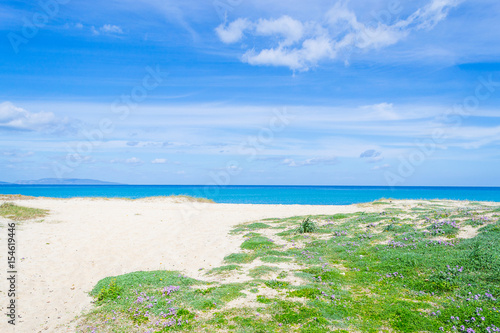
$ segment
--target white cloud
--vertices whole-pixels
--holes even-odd
[[[450,10],[459,4],[461,0],[432,0],[429,4],[419,9],[405,19],[397,21],[393,24],[379,22],[373,26],[369,26],[359,21],[355,13],[347,8],[344,3],[338,3],[326,13],[324,19],[320,21],[302,22],[286,15],[272,20],[262,19],[252,22],[247,19],[240,18],[229,24],[221,25],[215,29],[221,41],[225,43],[234,43],[242,40],[246,31],[256,36],[265,36],[268,40],[262,45],[275,45],[270,47],[248,49],[242,56],[242,61],[253,65],[286,66],[293,70],[306,71],[317,66],[322,61],[337,59],[340,53],[347,53],[357,50],[370,50],[383,48],[397,43],[414,31],[424,29],[429,30],[433,28],[441,21],[446,18]]]
[[[259,54],[252,50],[244,54],[242,58],[243,61],[252,65],[262,65],[281,66],[285,66],[295,70],[303,67],[300,56],[297,52],[291,52],[287,50],[282,48],[276,49],[268,49],[262,50]]]
[[[246,19],[241,19],[241,18],[234,21],[227,26],[224,24],[219,25],[215,30],[221,41],[227,44],[238,42],[242,39],[244,30],[248,29],[251,25],[250,21]]]
[[[106,24],[99,28],[97,28],[94,26],[91,27],[91,32],[95,35],[100,35],[101,33],[106,34],[122,34],[123,32],[122,28],[116,25]]]
[[[384,103],[386,102],[372,105],[362,106],[361,109],[369,111],[369,116],[377,120],[397,120],[402,119],[402,116],[396,112],[392,103]]]
[[[26,131],[34,131],[54,133],[60,133],[74,130],[72,122],[67,118],[59,118],[54,113],[42,111],[37,113],[28,111],[9,102],[0,103],[0,130],[4,129]]]
[[[293,159],[284,159],[281,163],[291,167],[296,167],[314,165],[320,164],[325,165],[331,165],[338,164],[339,162],[337,158],[338,157],[318,157],[316,158],[312,158],[301,161],[297,161]]]
[[[125,163],[128,164],[139,165],[144,163],[143,161],[138,158],[134,157],[131,158],[127,159],[126,158]]]
[[[446,18],[450,10],[454,7],[458,6],[464,0],[432,0],[429,4],[413,13],[408,19],[399,22],[396,26],[405,27],[415,28],[417,30],[421,29],[425,29],[429,30],[433,28],[441,21]]]
[[[253,50],[247,52],[243,55],[242,60],[252,65],[261,65],[284,66],[288,67],[293,70],[308,70],[312,64],[316,63],[322,59],[335,57],[335,51],[333,50],[333,46],[328,38],[320,36],[315,39],[309,39],[305,40],[300,48],[289,49],[283,46],[273,49],[265,49],[258,53]]]
[[[100,31],[104,33],[109,33],[122,34],[123,32],[122,28],[118,26],[114,25],[106,24],[100,28]]]
[[[375,166],[370,169],[374,171],[378,170],[382,170],[385,169],[390,168],[390,165],[389,164],[385,164],[383,165]]]
[[[167,160],[166,159],[162,159],[158,158],[151,161],[152,164],[163,164],[167,163]]]
[[[257,22],[255,30],[258,35],[268,36],[281,35],[285,40],[279,43],[283,46],[291,45],[298,41],[302,38],[304,32],[304,28],[302,22],[293,19],[285,15],[278,19],[274,20],[270,20],[262,19]]]
[[[136,166],[144,164],[144,163],[141,159],[134,157],[130,157],[132,158],[124,159],[113,159],[110,161],[111,163],[120,164],[125,164],[134,165]]]
[[[2,152],[2,155],[12,157],[29,157],[34,155],[34,152],[31,151],[27,152],[22,151],[10,150],[11,151],[6,151]]]

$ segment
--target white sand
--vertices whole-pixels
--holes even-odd
[[[345,213],[359,211],[377,211],[384,208],[370,205],[354,206],[256,205],[210,204],[179,202],[166,198],[155,198],[138,200],[98,199],[36,199],[13,201],[19,205],[50,210],[49,216],[33,221],[22,222],[17,231],[18,285],[18,323],[13,331],[3,318],[0,324],[0,332],[74,332],[74,318],[91,307],[91,299],[87,294],[101,278],[143,270],[179,270],[192,277],[201,278],[200,268],[208,268],[221,265],[223,257],[238,250],[241,241],[228,235],[232,226],[244,222],[274,217],[279,218],[302,215]],[[6,252],[7,220],[0,218],[1,229],[0,244],[0,311],[5,314],[8,301],[6,293]]]

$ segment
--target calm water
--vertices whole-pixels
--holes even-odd
[[[394,188],[386,187],[338,186],[228,186],[224,187],[208,186],[116,185],[0,185],[0,194],[19,194],[33,196],[39,196],[65,198],[78,197],[115,197],[140,198],[153,196],[186,195],[208,198],[220,203],[284,204],[338,205],[368,202],[383,198],[406,199],[442,199],[492,201],[500,202],[500,187],[398,187]]]

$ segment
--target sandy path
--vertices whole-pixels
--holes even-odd
[[[25,222],[18,226],[17,238],[18,248],[17,259],[25,258],[18,263],[19,278],[18,291],[18,313],[21,317],[14,330],[3,319],[0,325],[0,332],[74,332],[72,320],[83,311],[89,308],[91,300],[88,293],[99,280],[106,277],[142,270],[180,270],[193,277],[197,277],[199,268],[207,268],[220,265],[224,256],[237,250],[240,242],[227,234],[233,225],[269,217],[283,217],[312,214],[330,214],[380,208],[361,208],[354,206],[244,205],[188,203],[176,203],[166,198],[137,200],[77,199],[39,199],[16,201],[17,205],[49,209],[51,214],[40,223],[33,221]],[[0,250],[0,291],[0,310],[5,314],[7,302],[5,273],[6,269],[6,228],[1,228]],[[7,220],[2,219],[1,224],[5,227]]]

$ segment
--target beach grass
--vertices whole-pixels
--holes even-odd
[[[16,205],[12,203],[3,203],[0,207],[0,216],[16,221],[21,221],[33,219],[43,217],[47,215],[48,211],[43,209],[39,209],[20,206]]]
[[[203,198],[199,197],[195,197],[186,195],[172,195],[167,197],[167,198],[174,199],[179,199],[185,201],[191,202],[206,203],[216,203],[211,199]]]
[[[217,279],[210,282],[192,279],[177,272],[162,271],[133,273],[101,280],[91,293],[95,300],[95,309],[81,317],[78,332],[122,332],[342,332],[495,332],[500,325],[500,224],[497,207],[478,204],[456,207],[447,202],[439,202],[439,207],[420,205],[418,209],[404,208],[393,202],[380,212],[308,217],[317,225],[313,233],[299,233],[298,228],[306,217],[266,220],[266,226],[256,228],[258,222],[237,226],[232,233],[242,236],[241,252],[226,256],[225,262],[231,264],[212,269]],[[244,277],[241,283],[233,283],[235,276]]]

